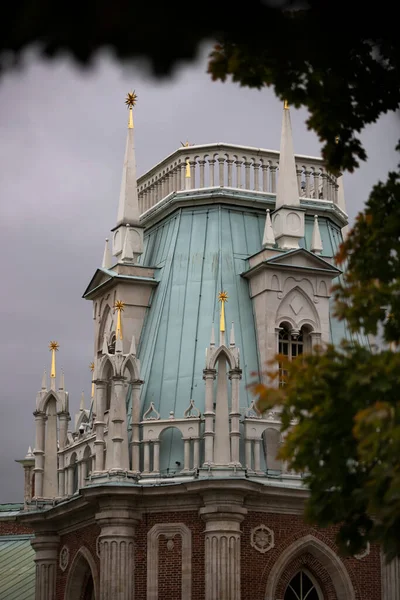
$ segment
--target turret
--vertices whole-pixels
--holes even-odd
[[[279,175],[276,196],[276,205],[272,220],[274,235],[276,241],[279,248],[286,250],[295,249],[299,247],[299,240],[304,237],[304,209],[300,208],[300,203],[293,146],[291,122],[289,107],[285,100],[283,112],[280,150],[279,165]]]
[[[119,202],[116,227],[113,230],[113,253],[119,262],[128,263],[136,263],[138,258],[143,252],[143,228],[140,224],[140,217],[137,187],[136,166],[134,135],[133,108],[137,101],[137,96],[134,91],[127,95],[126,102],[129,112],[127,138]]]

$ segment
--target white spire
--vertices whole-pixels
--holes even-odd
[[[119,203],[117,221],[117,225],[129,223],[139,225],[139,209],[136,172],[136,165],[132,108],[129,108],[130,117],[129,120],[125,153]]]
[[[210,343],[210,347],[215,347],[215,336],[214,321],[212,324],[211,334]]]
[[[41,389],[43,390],[47,390],[47,374],[45,368],[42,376],[42,380]]]
[[[266,215],[266,219],[265,223],[263,239],[262,243],[263,247],[271,247],[275,245],[275,239],[274,232],[272,226],[270,214],[270,210],[268,209],[267,208]]]
[[[112,258],[109,246],[109,240],[110,239],[106,238],[102,264],[102,268],[105,269],[110,269],[112,265]]]
[[[234,327],[234,323],[232,322],[230,334],[230,347],[234,347],[235,345],[235,338]]]
[[[132,337],[130,349],[130,354],[135,357],[136,357],[136,344],[134,335],[132,335]]]
[[[60,391],[64,391],[65,387],[64,371],[62,370],[61,369],[59,385],[59,389]]]
[[[80,403],[80,410],[81,412],[85,410],[85,406],[84,391],[82,391]]]
[[[312,252],[316,254],[321,254],[323,247],[320,232],[318,220],[318,216],[316,214],[314,217],[314,223],[311,242],[311,252]]]
[[[282,206],[300,206],[299,195],[293,147],[291,121],[289,108],[285,101],[283,112],[279,165],[279,172],[276,199],[276,210]]]
[[[27,453],[25,457],[25,459],[33,459],[34,457],[34,455],[32,451],[31,446],[29,446],[28,449]]]

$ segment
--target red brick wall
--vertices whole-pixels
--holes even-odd
[[[296,540],[306,535],[311,534],[322,541],[337,553],[337,549],[334,542],[336,531],[334,527],[321,530],[317,530],[306,526],[300,516],[262,513],[253,512],[248,515],[242,524],[241,561],[242,600],[264,600],[269,573],[282,552]],[[380,600],[381,596],[380,565],[379,548],[372,544],[370,554],[360,561],[354,558],[344,558],[343,561],[355,590],[357,600]],[[310,553],[305,553],[302,558],[297,559],[287,566],[285,577],[279,584],[277,591],[283,595],[284,590],[293,575],[300,569],[302,564],[313,574],[324,592],[327,600],[342,600],[337,598],[329,575],[321,564]],[[257,551],[250,544],[251,529],[262,524],[274,530],[274,537],[275,547],[264,554]]]
[[[159,598],[181,598],[182,574],[182,539],[180,535],[176,535],[173,540],[168,540],[165,536],[161,535],[159,539],[159,548],[158,555],[159,559],[158,584]],[[168,549],[168,542],[170,545],[172,541],[173,546]]]
[[[60,537],[59,553],[65,544],[69,550],[69,562],[66,570],[62,571],[59,566],[59,560],[57,567],[57,577],[56,600],[64,600],[65,588],[70,569],[78,550],[83,546],[87,548],[95,561],[99,572],[100,572],[100,568],[99,559],[96,552],[96,542],[97,538],[100,533],[100,527],[96,524],[91,525],[64,535]]]
[[[163,513],[144,515],[137,527],[136,544],[136,566],[135,589],[135,600],[146,600],[147,578],[147,533],[155,524],[183,522],[191,531],[192,535],[192,600],[204,600],[204,523],[195,511],[191,512]],[[182,553],[180,536],[175,536],[174,541],[174,549],[170,552],[166,547],[167,540],[162,537],[159,541],[159,599],[166,600],[181,598],[181,570],[182,566],[181,559]],[[166,564],[162,565],[163,559],[167,560]]]
[[[0,536],[15,535],[32,534],[33,530],[29,527],[18,522],[12,519],[10,520],[0,520]]]

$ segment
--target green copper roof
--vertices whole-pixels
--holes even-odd
[[[35,594],[35,573],[34,552],[30,542],[33,536],[25,535],[15,535],[11,536],[0,536],[0,600],[34,600]]]
[[[142,392],[142,415],[152,401],[163,419],[169,418],[171,410],[180,419],[192,398],[200,411],[204,411],[204,382],[202,378],[205,364],[205,349],[209,344],[213,320],[217,338],[218,334],[219,312],[218,293],[223,290],[230,296],[225,307],[228,336],[232,320],[234,324],[236,344],[239,349],[243,374],[240,391],[240,405],[242,409],[250,405],[252,397],[247,387],[260,367],[252,303],[248,289],[248,283],[241,275],[248,267],[247,258],[261,250],[266,211],[234,206],[213,204],[208,206],[190,206],[180,208],[146,232],[144,253],[140,264],[157,268],[156,275],[159,284],[154,291],[142,333],[138,352],[141,362],[141,374],[144,381]],[[341,230],[326,218],[320,216],[319,223],[323,246],[322,257],[333,257],[341,241]],[[176,445],[171,434],[170,452],[161,456],[161,471],[174,471],[176,461],[181,462],[182,445],[177,432]],[[348,337],[345,326],[331,317],[330,329],[332,341],[336,343],[343,337]],[[305,239],[302,245],[309,250],[314,219],[311,215],[306,217]],[[131,402],[128,397],[128,412]]]

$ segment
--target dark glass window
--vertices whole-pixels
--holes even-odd
[[[293,577],[289,584],[285,592],[284,600],[323,600],[309,576],[303,571],[300,571]]]
[[[297,335],[292,335],[287,326],[283,324],[279,333],[279,346],[278,350],[279,354],[289,358],[290,361],[303,353],[303,335],[302,331]],[[287,372],[283,368],[282,363],[279,366],[279,382],[281,386],[284,385]]]

